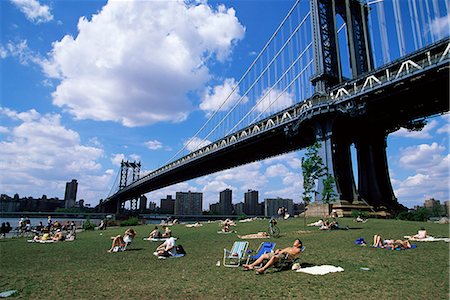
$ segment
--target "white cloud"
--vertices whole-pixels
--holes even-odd
[[[202,101],[200,104],[200,109],[209,112],[213,112],[217,110],[221,111],[225,111],[229,109],[234,105],[239,102],[243,104],[247,102],[249,98],[240,96],[240,91],[238,86],[233,92],[233,89],[238,85],[234,78],[228,78],[224,80],[223,85],[218,85],[214,87],[209,87],[205,90]]]
[[[206,146],[210,144],[211,142],[212,141],[202,139],[197,137],[194,137],[184,142],[184,144],[183,144],[186,149],[191,152]]]
[[[0,58],[4,59],[5,58],[8,56],[8,52],[1,44],[0,47]]]
[[[6,127],[2,126],[0,126],[0,133],[8,133],[9,131],[10,130]]]
[[[423,201],[432,197],[442,200],[448,200],[450,191],[450,154],[445,153],[446,149],[435,142],[430,145],[426,144],[422,144],[404,149],[400,152],[400,159],[401,165],[404,169],[411,170],[412,174],[403,179],[399,178],[393,178],[392,181],[396,197],[403,199],[402,204],[412,207],[415,205],[422,205]]]
[[[277,165],[272,165],[267,168],[265,174],[266,176],[271,177],[284,176],[288,171],[288,170],[285,165],[281,164],[275,164]]]
[[[432,132],[431,132],[438,124],[437,120],[432,120],[432,121],[425,125],[423,129],[419,131],[409,131],[407,130],[408,129],[402,128],[393,133],[392,132],[392,136],[399,137],[409,138],[420,139],[431,139],[432,137]]]
[[[22,40],[14,43],[10,41],[6,44],[6,48],[1,48],[0,50],[2,58],[4,58],[10,55],[11,56],[17,58],[22,65],[27,65],[30,63],[41,65],[43,60],[40,56],[32,51],[28,46],[27,40]]]
[[[450,15],[447,15],[440,18],[434,19],[430,27],[432,33],[435,35],[444,37],[449,35],[450,31],[449,29],[450,27]]]
[[[427,144],[423,144],[407,148],[401,151],[400,157],[400,161],[401,167],[408,169],[423,170],[427,170],[429,167],[437,165],[441,162],[443,158],[441,154],[445,149],[445,147],[438,145],[435,141],[431,145]]]
[[[136,154],[131,154],[127,157],[125,154],[121,153],[117,154],[113,154],[111,157],[111,163],[116,166],[120,166],[122,161],[136,161],[136,162],[140,161],[140,156]]]
[[[38,1],[34,0],[10,0],[21,12],[25,14],[26,18],[30,21],[37,24],[49,22],[53,20],[53,16],[50,11],[50,8],[46,5],[41,5]]]
[[[78,25],[78,33],[76,37],[66,36],[61,40],[54,43],[49,58],[41,64],[47,75],[61,80],[53,94],[53,104],[64,108],[78,119],[109,120],[119,122],[126,126],[137,126],[161,122],[180,122],[185,120],[192,107],[185,95],[190,91],[195,91],[203,87],[210,77],[207,63],[214,59],[225,61],[229,55],[235,42],[243,37],[245,30],[236,18],[234,8],[227,9],[221,5],[216,10],[205,4],[191,4],[181,1],[109,1],[98,14],[93,16],[91,20],[80,18]]]
[[[157,140],[150,140],[146,142],[145,141],[145,145],[149,148],[147,149],[153,150],[157,150],[162,148],[163,146],[161,142]]]
[[[450,135],[450,123],[447,123],[442,126],[443,127],[438,128],[436,132],[440,134],[445,134]]]
[[[19,113],[2,107],[0,113],[5,116],[21,123],[6,133],[5,139],[0,140],[0,173],[8,176],[2,176],[2,193],[13,194],[18,192],[23,196],[30,196],[39,197],[44,194],[53,197],[63,197],[66,182],[74,178],[78,180],[80,188],[78,198],[84,198],[89,203],[97,204],[98,199],[105,196],[106,191],[111,175],[103,172],[98,160],[103,157],[103,149],[81,144],[79,133],[64,127],[61,123],[60,116],[55,114],[42,115],[34,110]],[[88,197],[83,191],[89,192],[92,197]]]
[[[265,89],[258,100],[255,110],[259,112],[263,112],[266,114],[272,114],[290,106],[294,103],[294,95],[287,92],[284,93],[283,92],[275,88],[270,90],[269,89]]]

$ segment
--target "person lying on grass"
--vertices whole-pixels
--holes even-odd
[[[131,242],[134,238],[136,235],[136,231],[130,228],[125,231],[125,232],[123,236],[122,235],[118,235],[110,238],[114,241],[112,241],[112,245],[108,252],[114,252],[123,251],[125,248],[126,244],[131,243]]]
[[[243,264],[244,270],[254,270],[255,266],[261,264],[263,261],[267,261],[264,266],[256,270],[256,274],[262,274],[270,267],[280,262],[285,261],[291,262],[298,258],[301,255],[302,243],[300,239],[296,239],[293,244],[293,246],[282,249],[278,249],[273,252],[264,254],[254,262],[251,264]]]
[[[239,238],[244,239],[252,239],[265,238],[269,238],[269,234],[266,232],[259,232],[255,234],[241,235],[237,235]]]
[[[155,253],[153,253],[157,256],[168,257],[176,255],[176,243],[175,238],[171,237],[170,237],[159,246],[157,248]]]
[[[373,247],[391,249],[389,250],[400,249],[409,249],[412,247],[408,240],[397,240],[389,239],[383,240],[381,236],[376,234],[373,238]]]

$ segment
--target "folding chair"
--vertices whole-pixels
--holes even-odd
[[[248,242],[246,241],[235,241],[233,245],[231,249],[231,250],[224,249],[223,265],[227,267],[239,267],[241,263],[241,262],[244,258],[248,246]]]
[[[257,260],[259,258],[264,254],[272,252],[274,250],[276,243],[274,242],[262,242],[259,246],[256,252],[256,254],[252,255],[248,255],[246,265],[247,263],[247,265],[253,261]],[[250,250],[248,250],[252,252],[254,251]]]

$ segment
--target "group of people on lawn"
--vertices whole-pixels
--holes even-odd
[[[278,249],[272,252],[268,253],[262,255],[252,263],[243,265],[244,270],[255,270],[257,274],[262,274],[269,268],[273,266],[278,265],[283,262],[291,263],[301,255],[302,251],[302,243],[300,239],[295,239],[292,246],[282,249]],[[176,243],[175,238],[172,237],[172,231],[166,226],[164,226],[164,234],[160,233],[157,226],[155,226],[154,230],[150,233],[149,238],[167,238],[161,245],[159,245],[154,253],[154,255],[161,257],[170,257],[176,255]],[[412,247],[408,240],[400,240],[382,239],[381,235],[375,234],[373,240],[373,247],[392,249],[408,249]],[[112,238],[113,240],[111,248],[108,252],[117,252],[118,247],[122,247],[133,240],[136,235],[136,231],[133,229],[128,229],[124,234]],[[417,235],[413,236],[412,238],[422,238],[427,236],[426,231],[422,228]],[[256,266],[261,265],[264,261],[266,263],[256,270]],[[317,226],[316,224],[311,226]]]
[[[54,242],[67,240],[71,241],[76,238],[76,226],[74,221],[67,221],[62,224],[56,220],[54,222],[51,216],[48,216],[47,220],[47,224],[45,227],[41,221],[35,228],[30,230],[34,235],[32,241],[36,242],[41,241],[54,241]]]

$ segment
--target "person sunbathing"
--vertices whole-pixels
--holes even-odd
[[[161,237],[161,234],[158,228],[158,226],[155,226],[154,229],[149,235],[148,239],[159,238]]]
[[[262,274],[270,267],[282,261],[293,261],[298,258],[301,254],[302,250],[302,243],[300,239],[296,239],[293,244],[293,246],[282,249],[278,249],[273,252],[267,253],[262,255],[255,261],[251,264],[243,264],[244,270],[254,270],[255,266],[260,264],[266,260],[266,264],[262,267],[256,270],[256,274]]]
[[[110,238],[113,239],[111,247],[107,252],[115,252],[124,251],[125,248],[127,244],[131,243],[131,242],[134,238],[136,235],[136,231],[130,228],[125,231],[125,232],[123,236],[122,235],[118,235]]]
[[[197,222],[193,224],[190,224],[184,225],[188,228],[197,228],[203,226],[201,223]]]
[[[170,237],[159,246],[157,248],[153,255],[157,255],[156,256],[168,257],[176,255],[176,243],[175,238],[171,237]]]
[[[411,240],[415,240],[426,239],[424,238],[428,237],[426,229],[422,227],[418,232],[416,235],[410,237]]]
[[[170,238],[172,236],[172,232],[170,228],[166,226],[163,226],[164,230],[164,233],[162,235],[163,238]]]
[[[252,239],[265,238],[269,238],[269,234],[266,232],[259,232],[255,234],[241,235],[243,236],[237,235],[237,236],[242,239]]]
[[[324,223],[322,219],[321,219],[316,222],[312,222],[314,223],[307,224],[307,226],[314,226],[321,227]]]
[[[381,236],[376,234],[377,235],[374,235],[373,243],[373,247],[391,249],[391,250],[398,249],[408,249],[412,247],[408,240],[399,240],[387,239],[383,240]]]
[[[64,235],[60,229],[57,229],[56,233],[53,237],[52,240],[55,241],[63,241],[64,239]]]

